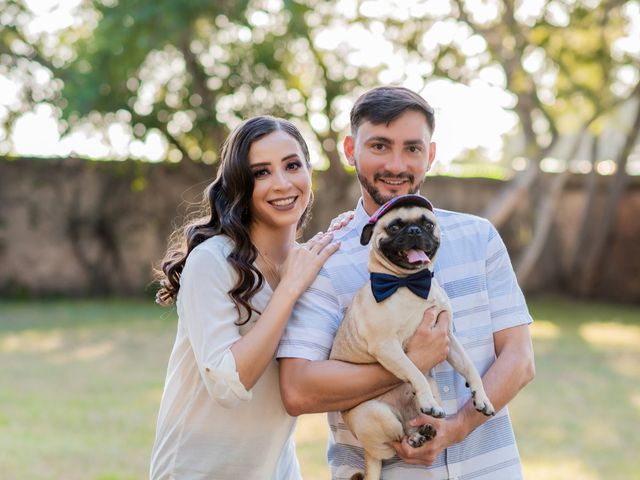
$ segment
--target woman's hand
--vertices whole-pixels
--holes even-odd
[[[318,234],[305,244],[301,245],[294,244],[280,270],[280,280],[268,304],[253,327],[232,345],[231,349],[236,363],[236,368],[242,383],[246,390],[251,390],[272,360],[282,334],[298,298],[314,280],[325,261],[339,248],[339,243],[329,244],[333,238],[333,234]]]
[[[328,232],[332,232],[340,229],[348,225],[355,215],[355,211],[347,211],[342,213],[332,220],[329,225]]]
[[[329,232],[327,233],[318,233],[306,243],[301,245],[296,244],[292,248],[281,270],[281,278],[279,287],[286,288],[289,292],[298,297],[304,292],[313,281],[326,261],[340,246],[339,242],[331,244],[333,238],[333,234]]]

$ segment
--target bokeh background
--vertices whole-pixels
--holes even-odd
[[[199,204],[204,187],[214,177],[220,145],[232,127],[248,116],[265,113],[289,118],[299,126],[312,149],[315,199],[313,218],[304,236],[325,229],[330,219],[353,206],[360,193],[353,172],[346,166],[341,149],[351,106],[359,94],[380,84],[404,85],[422,94],[436,109],[437,162],[421,190],[439,207],[484,215],[500,229],[536,321],[532,329],[538,369],[537,378],[511,405],[527,479],[640,479],[640,467],[634,456],[640,449],[640,386],[640,4],[636,1],[560,0],[330,0],[190,0],[0,0],[0,423],[0,479],[130,479],[145,478],[166,364],[175,332],[176,311],[153,306],[152,268],[163,255],[169,233]],[[305,479],[328,478],[324,453],[326,430],[322,416],[302,416],[297,435]]]

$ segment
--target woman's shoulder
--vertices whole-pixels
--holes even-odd
[[[194,248],[189,254],[185,263],[185,269],[190,269],[197,265],[204,269],[213,266],[226,266],[228,263],[227,259],[233,248],[233,241],[228,237],[224,235],[216,235],[205,240]]]
[[[233,249],[233,242],[227,235],[219,234],[221,235],[216,235],[207,239],[194,248],[193,252],[198,251],[205,252],[203,251],[209,252],[217,256],[221,256],[226,259]]]

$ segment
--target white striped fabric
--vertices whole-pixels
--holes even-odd
[[[475,216],[435,209],[442,232],[442,243],[436,259],[435,277],[449,295],[453,309],[453,326],[456,335],[482,375],[495,360],[493,333],[503,329],[532,322],[524,298],[518,285],[505,247],[495,228],[486,220]],[[277,356],[324,360],[328,358],[335,333],[355,293],[367,280],[368,248],[360,245],[360,233],[369,217],[359,201],[354,220],[334,236],[342,242],[340,250],[331,256],[313,284],[297,303],[279,347]],[[447,449],[429,467],[404,464],[397,456],[384,462],[382,478],[386,480],[439,479],[457,479],[512,480],[522,478],[519,454],[506,407],[468,436],[466,440]],[[328,457],[334,479],[348,479],[363,468],[362,448],[343,422],[338,412],[329,412],[330,435]],[[469,399],[469,389],[464,386],[464,379],[446,361],[433,369],[447,415],[455,414]]]

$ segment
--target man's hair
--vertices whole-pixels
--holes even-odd
[[[376,125],[390,123],[399,117],[408,110],[423,112],[432,135],[435,127],[434,110],[423,97],[406,88],[397,86],[382,86],[370,90],[359,97],[353,107],[350,115],[351,133],[355,136],[360,125],[366,121]]]

